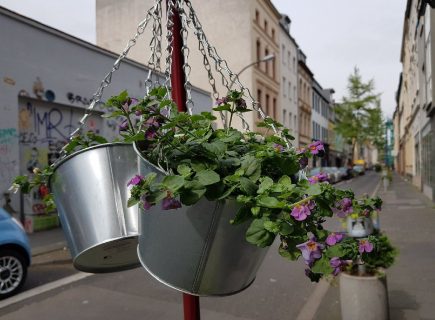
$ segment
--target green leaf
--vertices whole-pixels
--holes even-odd
[[[218,199],[219,200],[225,199],[225,198],[229,197],[232,193],[237,187],[237,185],[234,185],[232,186],[223,193]]]
[[[270,221],[264,221],[264,228],[268,231],[273,233],[276,234],[280,231],[280,224],[276,222],[268,220]]]
[[[174,192],[184,186],[185,181],[183,177],[181,176],[175,175],[173,176],[167,176],[163,179],[162,184],[167,187],[170,191]]]
[[[258,194],[262,194],[266,191],[274,184],[273,180],[269,177],[265,176],[267,177],[263,177],[260,179],[261,181],[259,188],[257,192]]]
[[[283,186],[285,191],[289,191],[293,189],[295,186],[296,185],[292,184],[291,178],[285,175],[279,179],[278,183]]]
[[[244,174],[248,177],[255,173],[259,166],[260,166],[260,162],[253,156],[252,155],[248,155],[244,157],[241,164],[241,169],[243,169],[245,173]]]
[[[285,221],[283,221],[282,223],[281,221],[279,233],[284,236],[287,236],[293,233],[294,229],[294,227],[292,225]]]
[[[301,255],[301,251],[294,246],[291,246],[289,245],[285,247],[281,244],[279,248],[279,254],[283,257],[287,259],[292,261],[296,261]]]
[[[206,186],[209,185],[216,183],[220,181],[220,176],[215,171],[211,170],[202,170],[204,171],[197,172],[196,177],[200,183]]]
[[[225,154],[227,147],[225,143],[220,141],[215,141],[211,143],[203,143],[202,146],[208,151],[216,155],[217,156],[221,156],[224,154]]]
[[[260,215],[261,209],[260,207],[252,207],[251,210],[251,212],[254,217],[258,217]]]
[[[127,203],[127,207],[131,207],[137,204],[137,202],[138,204],[140,200],[138,199],[133,198],[129,198]]]
[[[206,191],[205,187],[204,189],[195,190],[189,189],[185,190],[180,194],[180,198],[181,202],[185,205],[192,205],[196,203],[202,198]]]
[[[277,198],[273,197],[265,196],[263,196],[257,199],[257,204],[260,206],[270,208],[282,208],[284,207],[284,203],[279,201]]]
[[[328,257],[324,256],[323,257],[316,261],[314,263],[313,267],[311,268],[312,272],[316,273],[325,274],[331,274],[333,271],[332,267],[330,265],[330,260]]]
[[[246,206],[241,206],[237,212],[235,218],[231,220],[230,219],[230,223],[235,225],[240,224],[248,220],[252,217],[251,214],[250,208]]]
[[[305,191],[305,193],[310,196],[314,196],[319,195],[322,193],[321,189],[320,184],[311,184]]]
[[[191,173],[192,171],[190,167],[184,164],[181,164],[177,166],[177,171],[180,175],[184,177],[188,177]]]
[[[241,177],[240,180],[240,189],[245,193],[249,195],[255,195],[258,188],[258,186],[249,179],[244,177]]]
[[[342,246],[343,245],[338,244],[330,247],[326,250],[326,254],[329,258],[338,257],[340,258],[344,256],[346,253]]]
[[[230,104],[223,104],[225,105],[218,106],[212,109],[215,111],[231,111],[231,107]]]
[[[275,235],[264,228],[264,220],[262,219],[256,219],[252,221],[252,222],[246,233],[246,239],[249,243],[262,247],[270,246],[273,242],[275,238]]]

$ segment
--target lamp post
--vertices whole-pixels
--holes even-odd
[[[275,55],[273,54],[269,54],[258,60],[247,65],[240,70],[236,75],[238,77],[234,77],[230,84],[229,88],[231,91],[232,86],[234,85],[235,79],[237,79],[240,75],[242,73],[247,69],[253,66],[262,62],[267,62],[272,60],[275,59]]]
[[[240,70],[236,75],[236,77],[234,77],[229,86],[229,90],[231,90],[234,84],[236,79],[247,69],[253,66],[262,62],[267,62],[272,60],[275,59],[275,55],[273,54],[269,54],[258,60],[247,65]],[[229,127],[228,126],[228,121],[227,119],[228,111],[225,111],[225,128]]]

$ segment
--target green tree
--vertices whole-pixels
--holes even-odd
[[[363,81],[358,68],[356,66],[353,72],[348,79],[348,95],[344,97],[342,102],[336,105],[335,111],[337,116],[337,122],[335,128],[338,133],[352,146],[352,156],[354,155],[356,146],[369,142],[376,146],[378,149],[382,150],[384,143],[384,127],[382,113],[380,106],[380,98],[379,94],[375,93],[374,83],[373,79],[366,82]]]

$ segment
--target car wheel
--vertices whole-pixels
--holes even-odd
[[[0,250],[0,300],[8,297],[13,295],[20,290],[24,283],[27,275],[27,266],[26,261],[22,254],[10,249],[5,250]]]

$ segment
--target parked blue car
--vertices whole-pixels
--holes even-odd
[[[27,273],[27,269],[31,261],[31,251],[28,239],[24,230],[21,224],[7,212],[2,208],[0,208],[0,300],[15,294],[21,289],[26,279]]]

